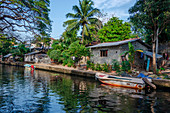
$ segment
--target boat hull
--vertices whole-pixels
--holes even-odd
[[[143,89],[145,88],[145,84],[143,80],[138,78],[124,77],[114,76],[101,73],[96,73],[96,78],[101,82],[105,84],[111,85],[114,86],[129,88],[139,89]]]
[[[129,88],[140,89],[144,89],[145,88],[145,84],[136,83],[128,82],[121,81],[113,80],[107,80],[99,79],[99,81],[105,84],[115,86]]]

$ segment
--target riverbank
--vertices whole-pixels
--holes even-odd
[[[36,68],[36,69],[48,71],[52,71],[54,72],[67,74],[72,75],[80,76],[82,77],[95,78],[95,75],[97,71],[87,70],[83,70],[78,68],[68,67],[60,65],[52,64],[44,64],[38,63],[40,64],[32,64],[37,67]],[[153,83],[157,86],[168,87],[170,87],[170,80],[164,79],[153,79]],[[8,62],[0,61],[1,64],[3,64],[15,66],[20,66],[24,67],[25,64],[29,64],[28,63],[18,62]],[[116,73],[107,73],[109,74],[116,75]]]
[[[54,72],[67,74],[79,76],[86,77],[95,78],[96,71],[86,70],[81,70],[76,68],[63,66],[61,65],[45,64],[32,64],[37,67],[35,68],[37,69],[49,71],[53,71]],[[28,63],[16,62],[8,62],[0,61],[1,64],[11,65],[14,66],[20,66],[24,67],[25,63],[26,64]]]

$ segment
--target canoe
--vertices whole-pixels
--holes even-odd
[[[128,88],[140,89],[144,89],[145,87],[145,83],[141,78],[125,77],[115,76],[102,73],[96,73],[95,77],[101,82],[105,84],[112,85],[112,86],[116,86]]]

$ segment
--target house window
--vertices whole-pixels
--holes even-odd
[[[108,56],[107,53],[108,55],[108,50],[100,50],[100,56],[103,57],[107,57]]]

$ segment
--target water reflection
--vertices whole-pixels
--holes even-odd
[[[29,69],[11,66],[0,65],[0,113],[9,112],[18,112],[51,113],[74,112],[74,113],[79,112],[102,112],[135,113],[139,112],[150,113],[162,113],[160,112],[168,113],[170,110],[170,94],[169,90],[159,90],[151,92],[147,92],[143,90],[139,90],[124,88],[114,87],[102,84],[92,79],[90,79],[79,77],[61,74],[56,74],[56,73],[38,70],[33,71]]]

